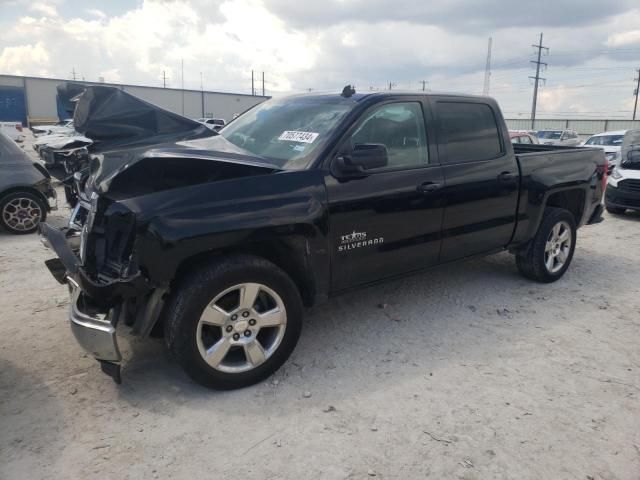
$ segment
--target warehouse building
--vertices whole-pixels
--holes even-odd
[[[254,95],[142,86],[77,81],[73,83],[89,85],[105,85],[119,88],[137,97],[171,111],[192,118],[210,117],[221,118],[229,121],[235,116],[270,97]],[[62,108],[57,98],[56,86],[70,80],[6,75],[0,75],[0,121],[11,121],[22,122],[26,127],[32,124],[47,123],[61,120],[68,115]]]

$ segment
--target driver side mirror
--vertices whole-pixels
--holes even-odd
[[[365,171],[384,167],[388,165],[388,154],[386,146],[382,144],[364,143],[354,145],[350,152],[344,154],[338,157],[335,163],[337,172],[339,176],[355,177],[368,175]]]

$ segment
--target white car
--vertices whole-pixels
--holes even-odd
[[[202,124],[215,131],[219,131],[221,129],[226,125],[226,120],[219,118],[199,118],[194,120]]]
[[[607,187],[605,191],[605,206],[608,212],[614,214],[623,214],[628,209],[640,211],[640,130],[627,130],[624,135],[621,147],[621,159],[620,163],[613,171],[608,179]]]
[[[599,133],[588,138],[584,144],[586,146],[600,148],[605,151],[605,156],[609,164],[609,171],[620,165],[621,157],[621,149],[624,138],[628,130],[621,130],[617,131],[614,131]]]
[[[538,138],[540,144],[548,145],[569,146],[578,146],[581,142],[579,136],[575,131],[566,129],[567,130],[538,130],[536,135]]]
[[[40,125],[31,127],[32,132],[36,136],[56,134],[70,134],[75,132],[74,126],[73,119],[66,119],[54,125]]]
[[[25,136],[23,132],[23,127],[21,123],[17,121],[12,122],[0,122],[0,131],[16,142],[21,142],[24,140]]]

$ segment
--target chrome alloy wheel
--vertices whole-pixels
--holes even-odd
[[[545,244],[545,265],[549,273],[556,273],[562,269],[566,262],[570,253],[572,244],[572,232],[568,223],[564,221],[559,221],[552,229]]]
[[[284,303],[276,292],[264,285],[256,283],[244,283],[228,288],[216,296],[205,308],[198,323],[196,332],[198,349],[202,357],[208,365],[217,370],[228,373],[239,373],[251,370],[265,362],[277,349],[282,341],[285,332],[287,319]]]
[[[42,217],[42,212],[41,208],[36,201],[30,198],[18,197],[6,203],[2,211],[2,217],[5,224],[15,231],[27,231],[36,227]]]

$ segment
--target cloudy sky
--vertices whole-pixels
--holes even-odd
[[[163,70],[171,87],[181,86],[180,65],[184,60],[184,87],[199,89],[202,81],[207,90],[251,93],[251,70],[265,72],[267,95],[314,91],[339,90],[347,83],[355,84],[358,91],[389,88],[409,90],[421,89],[423,79],[428,90],[482,93],[488,36],[493,38],[492,72],[490,94],[498,99],[508,117],[529,116],[533,86],[529,77],[535,73],[530,63],[540,32],[544,32],[543,44],[551,49],[543,58],[549,67],[540,75],[548,79],[540,91],[539,116],[631,118],[635,70],[640,67],[640,0],[545,0],[521,2],[502,0],[247,0],[0,0],[0,73],[70,78],[73,69],[80,79],[161,86]]]

